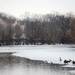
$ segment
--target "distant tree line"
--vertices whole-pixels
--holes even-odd
[[[27,44],[62,44],[60,43],[65,44],[74,44],[75,42],[75,17],[70,15],[64,15],[50,14],[34,17],[29,17],[29,16],[26,18],[21,19],[23,20],[19,19],[16,19],[15,17],[7,15],[8,14],[0,13],[0,45],[17,45],[24,44],[22,45]]]

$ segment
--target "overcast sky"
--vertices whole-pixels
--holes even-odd
[[[51,13],[55,11],[56,12],[64,13],[71,12],[75,13],[75,0],[0,0],[0,12],[4,12],[15,16],[18,17],[22,15],[26,12],[34,13],[41,14],[39,13],[43,14],[47,13]]]

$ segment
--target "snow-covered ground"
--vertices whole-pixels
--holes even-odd
[[[69,46],[62,46],[62,45],[59,46],[59,45],[56,46],[56,45],[39,45],[37,46],[38,45],[10,46],[10,47],[6,47],[6,48],[3,47],[3,48],[0,49],[2,52],[4,50],[6,49],[6,51],[13,51],[16,52],[14,55],[16,55],[16,56],[20,56],[20,57],[26,57],[26,58],[34,59],[34,60],[43,60],[43,61],[47,60],[48,62],[57,62],[57,63],[60,62],[61,63],[60,61],[60,57],[61,57],[62,61],[66,59],[68,60],[68,59],[75,60],[75,57],[74,56],[75,56],[75,48],[71,48]],[[2,51],[1,49],[3,49]]]
[[[66,58],[66,60],[72,59],[70,60],[75,60],[75,48],[71,48],[75,46],[74,45],[22,45],[18,46],[12,46],[0,47],[0,52],[17,52],[12,55],[23,57],[28,58],[35,60],[40,60],[50,62],[62,64],[61,63],[63,64],[63,62]],[[60,61],[60,57],[62,60],[63,61]]]
[[[71,48],[71,45],[22,45],[18,46],[10,46],[0,47],[0,52],[16,52],[16,53],[12,55],[23,57],[24,57],[36,60],[41,60],[46,61],[47,60],[49,62],[53,62],[57,63],[60,62],[58,63],[62,63],[62,61],[66,59],[69,60],[67,59],[75,60],[75,48]],[[60,57],[62,60],[61,62],[60,61]]]

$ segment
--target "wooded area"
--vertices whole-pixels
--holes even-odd
[[[53,14],[49,14],[38,16],[32,17],[28,16],[28,17],[22,19],[18,19],[12,16],[10,16],[4,13],[0,13],[0,45],[13,45],[28,44],[62,44],[60,43],[65,44],[74,44],[75,42],[75,16],[69,15],[63,15]]]

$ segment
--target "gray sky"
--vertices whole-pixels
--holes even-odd
[[[51,13],[55,11],[55,12],[64,13],[71,12],[75,13],[75,0],[0,0],[0,12],[4,12],[15,16],[18,17],[22,15],[26,12],[29,12],[35,14],[33,13],[40,14]]]

